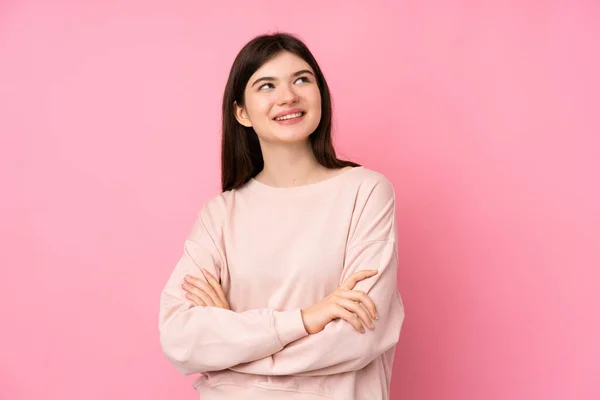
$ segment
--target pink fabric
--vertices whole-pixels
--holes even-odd
[[[326,398],[343,400],[362,399],[388,399],[394,351],[404,318],[403,304],[397,288],[397,257],[395,199],[393,186],[382,174],[359,166],[317,183],[293,188],[274,188],[252,180],[240,189],[219,194],[208,201],[201,210],[185,243],[184,250],[161,295],[160,314],[160,340],[164,353],[182,374],[204,373],[195,383],[203,399],[302,399]],[[360,335],[347,321],[337,320],[329,323],[323,331],[309,336],[303,325],[300,309],[311,306],[332,292],[352,273],[363,269],[378,269],[378,275],[358,283],[356,289],[367,292],[377,306],[379,319],[374,321],[375,329]],[[207,269],[220,279],[232,310],[209,307],[195,307],[186,299],[180,285],[186,273],[203,279],[200,268]]]

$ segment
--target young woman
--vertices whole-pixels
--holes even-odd
[[[312,54],[300,40],[286,33],[258,36],[241,49],[232,66],[223,98],[222,193],[210,199],[201,209],[184,245],[184,250],[161,295],[159,323],[161,347],[168,358],[182,374],[203,373],[194,383],[202,400],[321,400],[388,399],[394,351],[404,318],[403,304],[397,289],[397,254],[394,188],[380,173],[337,158],[331,140],[331,98],[325,78]]]

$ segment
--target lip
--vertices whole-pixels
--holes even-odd
[[[277,118],[285,116],[290,114],[294,114],[300,112],[301,112],[305,114],[307,113],[302,109],[298,108],[294,108],[294,109],[287,110],[279,113],[273,117],[273,121],[274,120]]]

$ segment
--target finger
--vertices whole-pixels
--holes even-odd
[[[359,317],[363,324],[365,326],[372,330],[374,327],[371,318],[364,307],[363,308],[360,304],[348,299],[344,298],[338,298],[338,304],[343,307],[347,310],[355,314]]]
[[[183,279],[187,282],[192,284],[196,287],[203,291],[204,293],[210,297],[213,306],[220,302],[218,297],[216,293],[212,287],[209,283],[199,278],[191,276],[187,276]]]
[[[334,315],[341,319],[346,321],[352,325],[358,332],[363,333],[365,332],[364,328],[361,322],[359,317],[355,314],[336,304],[336,310],[334,313]]]
[[[182,288],[187,292],[199,298],[208,306],[214,306],[214,302],[212,300],[210,296],[201,289],[189,283],[185,282],[183,283],[182,284]]]
[[[206,305],[201,299],[196,296],[186,292],[185,297],[189,300],[194,304],[198,306],[206,306]]]
[[[210,297],[204,292],[199,288],[188,283],[183,282],[182,287],[186,293],[194,297],[199,299],[207,306],[214,306],[214,305]]]
[[[363,271],[359,271],[354,273],[340,285],[340,289],[341,288],[349,290],[353,289],[356,284],[360,281],[373,276],[379,272],[376,270],[365,270]]]
[[[376,306],[372,299],[364,292],[356,290],[351,290],[347,291],[342,291],[338,292],[338,295],[342,296],[351,300],[357,302],[361,303],[369,312],[373,319],[378,319],[377,311]]]
[[[224,292],[222,287],[218,281],[212,273],[207,270],[202,269],[202,271],[209,284],[210,284],[223,304],[223,305],[227,305],[228,303]]]
[[[352,274],[350,276],[340,287],[349,290],[353,289],[358,282],[373,276],[379,272],[376,270],[365,270],[363,271],[359,271]]]

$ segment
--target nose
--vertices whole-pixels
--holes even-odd
[[[280,91],[278,101],[279,105],[291,104],[295,103],[298,99],[298,97],[293,88],[288,85],[280,85]]]

